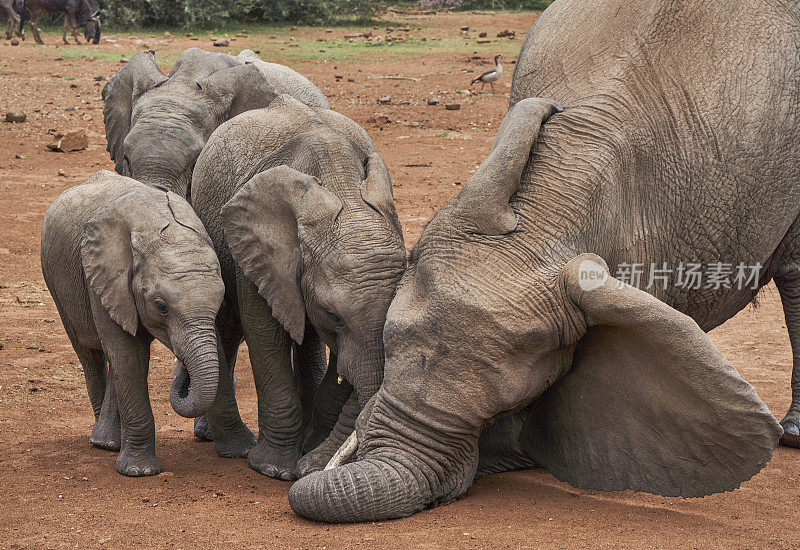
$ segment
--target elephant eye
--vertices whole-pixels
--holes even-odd
[[[162,299],[158,298],[153,301],[158,312],[162,315],[167,315],[168,311],[168,309],[167,305]]]
[[[340,317],[335,313],[333,312],[328,312],[331,321],[335,326],[340,328],[344,326],[344,324]]]

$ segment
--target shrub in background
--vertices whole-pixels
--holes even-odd
[[[308,24],[324,23],[341,16],[369,19],[384,9],[386,4],[384,0],[94,0],[102,12],[104,23],[117,28],[146,27],[195,27],[222,26],[233,23],[262,22],[286,22]]]

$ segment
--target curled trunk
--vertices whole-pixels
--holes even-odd
[[[412,463],[405,459],[398,453],[397,460],[389,459],[369,458],[329,470],[314,473],[302,478],[293,485],[289,493],[289,504],[296,513],[312,520],[327,522],[351,522],[376,521],[409,516],[423,509],[432,499],[430,487],[421,487],[417,477],[412,473],[415,469]]]
[[[184,417],[191,418],[198,417],[206,413],[213,404],[216,397],[219,375],[219,361],[216,340],[212,332],[211,337],[202,337],[188,340],[194,345],[185,353],[177,352],[178,360],[170,393],[170,402],[176,413]]]
[[[445,428],[441,425],[422,422],[405,406],[381,389],[366,406],[357,422],[358,460],[341,466],[309,474],[296,482],[289,491],[289,503],[293,510],[300,515],[316,521],[333,522],[378,521],[409,516],[436,502],[445,502],[457,497],[467,490],[473,480],[477,464],[477,433]]]

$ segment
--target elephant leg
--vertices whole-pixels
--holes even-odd
[[[307,323],[302,344],[293,343],[293,364],[299,390],[303,414],[301,431],[305,434],[311,425],[316,395],[326,373],[328,364],[325,345],[312,325]]]
[[[155,475],[161,472],[161,465],[155,454],[155,422],[150,404],[147,379],[152,338],[145,330],[139,330],[137,336],[133,336],[111,319],[108,313],[97,297],[90,293],[90,303],[95,326],[107,361],[110,366],[110,381],[116,393],[121,426],[120,451],[116,463],[116,468],[119,473],[128,476],[144,476]]]
[[[236,319],[223,319],[218,316],[218,327],[217,331],[220,369],[220,380],[216,399],[207,416],[210,437],[214,442],[215,451],[220,456],[226,458],[241,458],[246,457],[251,448],[256,444],[256,437],[242,421],[235,397],[235,385],[234,368],[239,345],[242,338],[241,327]],[[195,435],[202,426],[199,421],[195,426]],[[225,311],[226,315],[231,312]]]
[[[355,429],[356,420],[362,409],[356,392],[351,390],[349,398],[343,406],[334,426],[327,438],[311,451],[305,454],[299,462],[297,469],[300,476],[304,476],[324,468],[336,452]]]
[[[65,45],[69,45],[69,43],[67,39],[67,35],[69,16],[65,13],[63,18],[62,35],[62,39]]]
[[[112,366],[108,364],[105,379],[105,393],[100,411],[96,418],[92,433],[90,437],[90,441],[94,446],[111,451],[119,451],[121,443],[121,424],[119,410],[115,388],[113,381]]]
[[[787,328],[792,349],[793,361],[793,367],[791,379],[792,400],[789,410],[781,422],[784,432],[780,442],[785,445],[800,448],[800,264],[795,263],[780,270],[780,274],[775,276],[775,280],[781,299]]]
[[[259,432],[257,445],[248,451],[248,462],[250,467],[266,476],[287,480],[295,479],[295,467],[301,455],[301,432],[302,414],[300,401],[291,365],[291,345],[289,336],[277,320],[273,318],[268,304],[258,293],[257,288],[239,273],[237,277],[237,287],[239,291],[239,307],[244,337],[248,346],[258,398],[258,414]]]

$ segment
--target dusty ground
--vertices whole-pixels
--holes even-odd
[[[797,512],[800,502],[800,451],[780,447],[766,469],[735,492],[689,500],[636,493],[605,493],[576,490],[540,470],[497,475],[477,482],[460,500],[401,521],[341,526],[314,524],[293,515],[286,501],[288,484],[263,477],[248,469],[244,460],[218,459],[210,444],[197,441],[191,434],[191,421],[175,416],[167,402],[172,358],[160,344],[154,352],[150,377],[158,450],[166,472],[153,478],[129,479],[114,472],[115,455],[92,447],[88,441],[93,419],[80,367],[62,327],[39,270],[39,231],[44,210],[59,193],[101,168],[114,169],[106,153],[98,75],[109,77],[120,67],[120,59],[150,46],[166,70],[182,49],[198,45],[212,50],[208,32],[199,38],[110,34],[99,46],[55,47],[61,36],[46,34],[47,46],[0,44],[0,116],[10,109],[26,111],[29,122],[17,125],[0,123],[0,502],[0,547],[229,547],[489,547],[798,547]],[[491,54],[504,52],[507,72],[534,14],[459,14],[430,17],[394,17],[393,27],[411,26],[409,31],[377,29],[264,29],[247,37],[237,37],[226,50],[235,53],[246,47],[261,50],[263,58],[288,64],[313,79],[331,99],[332,106],[365,126],[389,166],[408,247],[416,241],[425,222],[454,194],[483,158],[506,108],[511,74],[503,77],[495,95],[464,95],[472,72],[485,70]],[[776,290],[768,288],[758,310],[746,310],[710,336],[780,419],[788,406],[791,354]],[[47,152],[48,131],[84,127],[90,132],[90,146],[87,151],[65,154]],[[240,360],[239,401],[246,421],[254,427],[255,397],[245,355]],[[350,44],[342,35],[355,30],[405,37],[401,44],[370,46],[361,38]],[[425,104],[429,95],[463,104],[459,112]],[[518,32],[515,40],[494,38],[498,31],[508,28]],[[476,44],[480,31],[489,33],[490,44]],[[385,114],[392,122],[378,125],[370,118]],[[466,39],[458,31],[462,25],[473,27]],[[390,104],[378,104],[377,98],[390,95]]]

